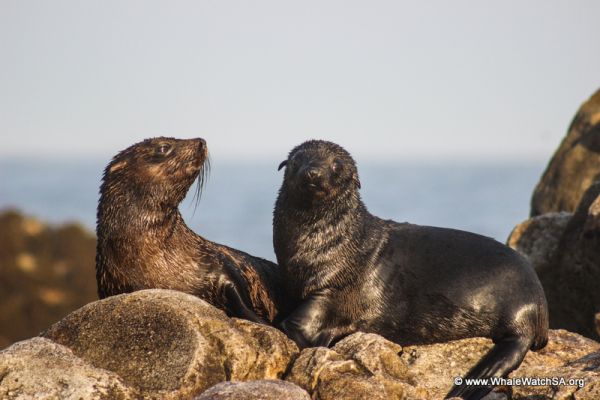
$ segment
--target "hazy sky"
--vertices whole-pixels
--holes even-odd
[[[474,1],[228,1],[56,1],[0,0],[0,157],[106,157],[147,136],[205,137],[213,158],[281,159],[295,145],[308,138],[324,138],[339,142],[360,158],[401,159],[410,157],[447,158],[531,157],[547,159],[558,145],[579,105],[600,87],[600,0]]]

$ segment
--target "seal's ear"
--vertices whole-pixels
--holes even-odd
[[[352,179],[358,189],[362,188],[361,187],[361,184],[357,173],[355,173],[352,175]]]
[[[278,171],[282,169],[283,167],[287,165],[288,161],[286,160],[285,160],[281,162],[278,167]]]
[[[127,161],[123,160],[112,164],[108,169],[109,173],[113,173],[119,170],[124,168],[127,164]]]

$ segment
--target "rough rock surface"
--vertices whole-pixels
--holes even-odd
[[[259,380],[261,381],[237,382],[224,382],[214,386],[195,398],[195,400],[295,400],[311,400],[307,392],[296,385],[285,381],[277,380]]]
[[[415,378],[407,371],[407,366],[398,355],[402,352],[401,346],[388,341],[378,335],[362,333],[357,333],[347,337],[330,349],[321,347],[304,349],[293,365],[286,379],[296,384],[309,392],[314,400],[359,399],[363,398],[376,399],[426,399],[430,398],[427,390],[416,390],[412,384]]]
[[[600,343],[563,330],[550,331],[550,339],[547,347],[536,353],[530,351],[520,368],[511,374],[512,378],[526,377],[547,378],[561,378],[565,380],[556,384],[536,386],[514,386],[506,391],[512,392],[513,398],[556,399],[578,399],[595,400],[600,399]]]
[[[0,353],[0,398],[15,399],[37,398],[144,399],[299,399],[441,399],[450,389],[456,377],[463,376],[493,346],[489,339],[475,338],[439,344],[402,347],[375,334],[359,333],[348,336],[330,349],[320,347],[305,349],[298,355],[297,347],[280,332],[273,328],[227,317],[223,312],[190,295],[166,290],[148,290],[113,297],[89,304],[54,325],[41,337],[18,343]],[[522,364],[509,378],[559,379],[543,385],[500,386],[485,399],[577,399],[596,400],[600,398],[600,343],[563,330],[552,330],[549,335],[548,346],[537,352],[529,352]]]
[[[196,297],[179,292],[154,289],[116,296],[92,303],[72,313],[48,329],[43,336],[70,348],[74,353],[92,365],[115,373],[127,384],[138,389],[145,396],[165,398],[184,398],[193,396],[220,382],[228,380],[251,380],[280,378],[284,373],[290,361],[298,352],[296,345],[276,329],[242,320],[230,319],[222,312]]]
[[[72,351],[47,339],[41,338],[35,338],[25,341],[19,342],[0,352],[0,399],[7,399],[118,399],[132,399],[137,398],[135,391],[127,386],[116,374],[93,367],[74,355]]]
[[[585,192],[592,183],[600,178],[600,89],[580,107],[570,126],[567,134],[551,160],[533,194],[531,205],[531,217],[551,212],[566,211],[573,212],[576,208]]]
[[[597,313],[595,317],[595,322],[597,334],[600,336],[600,313]]]
[[[472,338],[446,343],[423,346],[415,346],[405,347],[401,357],[407,364],[411,373],[418,377],[418,385],[427,389],[430,393],[432,398],[442,398],[449,390],[455,377],[463,376],[493,345],[490,340],[482,338]],[[532,377],[557,376],[571,377],[577,375],[579,368],[565,369],[563,366],[589,354],[600,350],[600,344],[576,334],[561,330],[550,331],[548,346],[538,352],[529,352],[518,370],[513,372],[509,377]],[[525,386],[514,386],[513,391],[513,398],[528,397],[527,391],[531,389]],[[498,388],[497,392],[507,391],[507,388]],[[600,377],[594,375],[597,381]],[[541,398],[554,398],[550,396]]]
[[[317,400],[334,399],[359,399],[363,398],[386,399],[441,399],[451,388],[455,377],[463,376],[493,345],[489,339],[476,338],[423,346],[408,346],[403,348],[377,335],[357,333],[341,341],[331,349],[321,348],[304,349],[293,365],[286,379],[305,389]],[[562,399],[566,393],[577,394],[576,398],[595,399],[588,393],[595,393],[600,381],[600,371],[597,365],[600,361],[600,344],[576,334],[560,330],[550,332],[549,345],[539,352],[529,352],[520,368],[512,373],[510,377],[563,377],[567,383],[571,379],[585,379],[585,386],[547,386],[539,387],[531,386],[500,387],[487,398],[507,398],[503,393],[512,391],[514,398],[531,399]]]
[[[531,218],[521,223],[514,228],[509,237],[507,244],[511,247],[527,257],[530,262],[536,270],[541,266],[550,262],[554,256],[561,238],[568,223],[572,217],[572,213],[564,212],[558,213],[550,213]]]
[[[570,217],[566,214],[549,214],[528,220],[516,227],[507,241],[509,245],[529,258],[537,272],[546,294],[550,313],[550,327],[555,328],[563,328],[596,339],[600,339],[594,323],[595,316],[600,310],[600,291],[597,286],[600,281],[600,228],[598,210],[600,199],[600,183],[595,183],[589,187],[575,213]]]

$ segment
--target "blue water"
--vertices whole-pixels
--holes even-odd
[[[362,186],[362,196],[369,210],[382,218],[468,230],[489,236],[504,242],[513,227],[528,216],[531,193],[545,166],[545,162],[503,162],[385,163],[360,163],[359,169]],[[211,174],[196,212],[192,200],[193,189],[180,207],[186,221],[192,229],[206,238],[273,260],[271,219],[273,206],[282,177],[275,164],[213,162]],[[17,207],[26,213],[52,223],[78,221],[93,231],[101,175],[105,161],[0,161],[0,208]]]

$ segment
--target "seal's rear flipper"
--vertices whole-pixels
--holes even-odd
[[[477,385],[471,381],[472,385],[467,385],[467,380],[484,379],[488,379],[494,377],[506,377],[511,372],[519,366],[532,344],[531,338],[523,337],[511,337],[498,342],[466,375],[461,385],[453,387],[451,391],[447,394],[446,398],[457,397],[470,400],[478,400],[484,396],[492,390],[491,381],[486,385]]]

